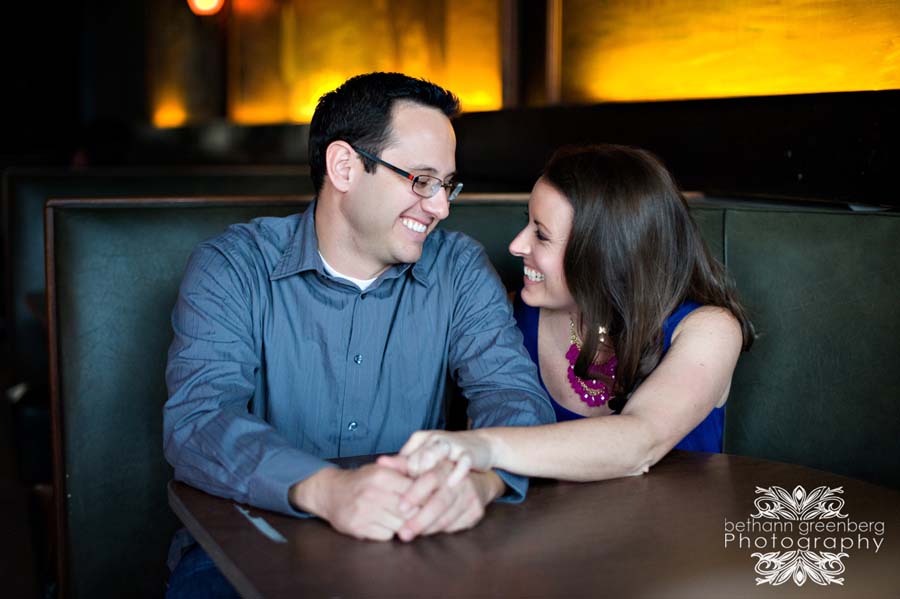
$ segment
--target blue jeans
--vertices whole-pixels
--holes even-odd
[[[211,559],[198,543],[182,556],[170,577],[166,595],[167,599],[211,598],[220,599],[229,599],[241,597],[215,565]]]

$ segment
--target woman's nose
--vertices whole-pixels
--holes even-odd
[[[526,227],[513,239],[509,246],[509,252],[513,255],[519,257],[525,256],[530,252],[530,248],[526,240],[526,235],[528,227]]]

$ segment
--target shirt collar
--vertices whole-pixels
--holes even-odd
[[[437,257],[439,244],[438,237],[442,232],[436,229],[429,234],[424,243],[421,258],[414,264],[412,264],[411,272],[414,279],[427,288],[434,278],[433,267]],[[403,266],[410,268],[409,263]]]
[[[313,200],[305,211],[300,215],[298,225],[281,257],[270,275],[271,281],[312,270],[325,274],[324,266],[318,250],[318,241],[315,225],[315,212],[317,201]],[[428,287],[432,278],[431,267],[435,260],[437,252],[437,241],[432,239],[437,231],[433,231],[425,241],[421,258],[416,264],[402,263],[393,265],[380,275],[379,280],[397,278],[409,270],[416,281]],[[378,280],[371,287],[378,285]]]
[[[307,208],[299,217],[298,224],[285,249],[270,276],[270,280],[275,280],[306,271],[313,270],[324,273],[324,267],[318,253],[318,242],[315,227],[315,212],[317,201],[313,200]]]

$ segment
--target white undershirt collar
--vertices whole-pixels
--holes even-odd
[[[319,255],[322,260],[326,272],[333,277],[343,279],[351,282],[361,289],[361,291],[365,291],[378,277],[377,276],[369,279],[359,279],[339,272],[332,267],[325,259],[319,250]]]

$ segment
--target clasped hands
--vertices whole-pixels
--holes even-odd
[[[487,504],[503,493],[506,484],[492,471],[470,471],[473,465],[471,455],[462,445],[443,440],[457,436],[437,431],[423,431],[414,434],[398,455],[381,457],[374,463],[355,470],[323,469],[291,490],[292,503],[325,519],[338,531],[362,539],[389,540],[396,535],[401,541],[410,541],[418,536],[446,532],[454,532],[471,528],[482,519]]]

